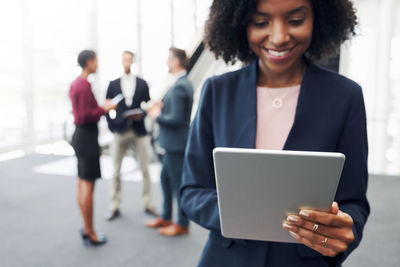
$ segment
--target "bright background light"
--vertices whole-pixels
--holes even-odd
[[[0,133],[0,153],[23,148],[27,153],[34,152],[36,146],[61,140],[63,136],[63,124],[70,117],[71,107],[68,97],[69,85],[80,72],[76,59],[79,52],[84,49],[94,49],[98,52],[99,66],[98,73],[90,78],[94,92],[100,103],[104,101],[105,94],[109,81],[117,78],[122,75],[121,56],[123,50],[130,50],[136,53],[134,72],[148,81],[151,87],[151,93],[157,96],[157,92],[167,74],[166,62],[168,53],[168,48],[172,45],[185,49],[201,31],[208,13],[211,0],[154,0],[150,1],[128,0],[100,1],[57,0],[26,0],[6,1],[0,0],[0,98],[0,112],[1,116]]]
[[[174,45],[183,49],[193,47],[193,42],[201,37],[204,23],[208,15],[211,0],[35,0],[0,0],[0,112],[1,116],[0,131],[0,154],[12,151],[21,151],[25,154],[38,152],[43,153],[46,149],[60,153],[60,141],[63,140],[64,124],[71,124],[71,107],[68,97],[69,85],[80,72],[76,62],[77,54],[83,49],[93,49],[97,51],[99,60],[98,73],[90,78],[97,100],[102,104],[109,81],[118,78],[122,73],[121,56],[122,50],[130,50],[136,53],[135,64],[132,70],[149,82],[152,96],[159,96],[159,92],[164,89],[167,71],[166,62],[169,46]],[[370,151],[370,171],[374,173],[400,174],[400,49],[400,1],[395,0],[355,0],[360,25],[357,37],[343,46],[340,61],[340,72],[359,83],[363,88],[367,110]],[[102,119],[101,128],[106,129],[106,122]],[[72,152],[66,149],[67,154]]]

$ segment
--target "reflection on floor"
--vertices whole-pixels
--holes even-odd
[[[77,164],[75,156],[72,156],[61,159],[42,164],[33,168],[33,172],[40,174],[52,175],[57,176],[76,176],[77,174],[76,166]],[[137,162],[131,157],[125,157],[122,164],[121,169],[121,179],[127,181],[134,181],[138,182],[142,180],[140,168]],[[109,156],[102,156],[100,161],[101,167],[102,178],[108,180],[112,178],[113,167],[112,158]],[[159,175],[161,168],[160,163],[153,163],[149,165],[152,182],[159,182]]]
[[[191,223],[191,231],[188,236],[175,238],[165,238],[143,226],[145,220],[150,218],[144,215],[140,197],[141,190],[140,173],[134,160],[128,158],[123,167],[124,179],[121,211],[123,215],[117,221],[107,222],[102,218],[108,204],[107,181],[101,179],[96,186],[96,196],[95,215],[96,229],[103,231],[109,236],[110,242],[103,247],[87,249],[82,246],[78,233],[81,224],[76,202],[76,193],[75,162],[73,157],[42,155],[37,154],[12,160],[0,162],[0,266],[118,266],[149,266],[153,267],[164,266],[195,266],[207,237],[207,232],[195,224]],[[399,191],[400,179],[396,177],[371,176],[368,194],[372,209],[372,214],[366,227],[364,239],[361,245],[344,264],[344,266],[357,267],[383,266],[388,267],[400,266],[400,242],[399,225],[400,217],[397,212],[400,202]],[[162,200],[158,180],[160,164],[152,164],[151,169],[155,200],[159,209]],[[112,168],[110,158],[102,157],[103,176],[110,178]]]

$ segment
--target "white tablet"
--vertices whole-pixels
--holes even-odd
[[[139,108],[134,108],[136,109],[131,109],[124,112],[123,115],[125,117],[127,117],[137,115],[143,114],[144,111],[143,110]]]
[[[116,105],[125,98],[124,97],[121,93],[115,96],[115,97],[111,99],[111,102],[115,105]]]
[[[335,196],[345,159],[344,155],[340,153],[322,152],[287,151],[228,148],[215,148],[213,152],[216,183],[222,235],[229,238],[283,242],[298,243],[286,230],[282,229],[282,223],[288,214],[298,213],[301,208],[308,208],[329,211]]]

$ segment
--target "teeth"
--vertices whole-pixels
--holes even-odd
[[[268,48],[268,51],[267,49],[268,53],[274,56],[278,57],[282,57],[286,55],[291,51],[289,50],[281,51],[277,52],[279,51],[269,50]]]

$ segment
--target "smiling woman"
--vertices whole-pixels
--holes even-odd
[[[313,24],[314,19],[311,1],[303,1],[284,1],[277,5],[275,1],[260,1],[257,10],[251,17],[247,29],[247,37],[250,49],[260,60],[260,70],[264,73],[269,72],[270,75],[262,76],[269,80],[260,80],[260,85],[270,87],[282,87],[273,82],[278,82],[276,77],[285,74],[287,78],[288,85],[296,85],[301,79],[304,73],[302,56],[307,50],[312,40]]]
[[[366,195],[368,175],[367,164],[368,149],[365,110],[362,90],[356,83],[340,75],[318,67],[315,62],[337,51],[342,43],[353,35],[356,19],[352,3],[347,0],[214,0],[206,29],[205,42],[216,57],[222,57],[227,63],[239,60],[249,64],[238,71],[211,78],[205,82],[197,114],[192,124],[185,155],[181,193],[182,206],[189,218],[211,231],[210,236],[198,266],[339,266],[358,245],[370,210]],[[346,160],[336,195],[330,211],[300,210],[298,214],[283,218],[282,227],[300,244],[254,241],[223,238],[221,234],[213,165],[212,152],[215,147],[226,147],[287,150],[338,152],[345,154]],[[242,212],[238,208],[238,222]]]
[[[210,48],[218,57],[220,56],[227,62],[233,62],[238,59],[244,62],[250,62],[255,59],[256,55],[250,50],[247,38],[246,29],[248,24],[256,13],[258,2],[257,0],[243,0],[235,1],[235,8],[225,0],[220,1],[214,1],[213,5],[207,25],[205,39]],[[311,5],[314,19],[313,26],[313,38],[307,51],[306,56],[315,60],[328,57],[336,52],[342,42],[350,38],[354,33],[357,20],[351,1],[322,1],[314,0],[312,1],[300,1],[299,3],[307,6]],[[292,1],[277,1],[285,3]]]

